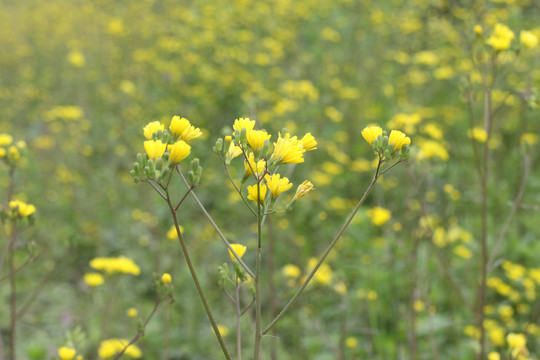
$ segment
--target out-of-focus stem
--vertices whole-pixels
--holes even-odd
[[[259,360],[261,337],[262,339],[261,328],[261,305],[262,307],[260,288],[260,278],[262,255],[262,207],[260,195],[260,180],[257,180],[257,250],[255,279],[255,299],[256,303],[255,328],[254,353],[253,360]]]

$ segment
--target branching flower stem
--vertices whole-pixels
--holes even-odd
[[[212,326],[215,334],[222,349],[224,355],[227,360],[231,360],[230,356],[225,343],[214,318],[210,308],[203,290],[198,279],[195,269],[192,263],[190,255],[180,230],[179,224],[175,208],[171,201],[169,192],[166,189],[166,201],[169,207],[171,214],[173,217],[174,224],[180,244],[182,248],[186,262],[204,307]]]
[[[336,234],[331,242],[315,266],[297,291],[281,311],[260,334],[264,335],[270,331],[289,309],[296,301],[297,299],[310,282],[319,268],[325,260],[353,219],[357,212],[363,204],[371,190],[381,175],[397,164],[397,163],[386,169],[382,172],[380,172],[383,160],[381,156],[379,156],[379,160],[377,168],[371,182],[367,188],[359,201]]]
[[[259,360],[260,348],[262,335],[261,330],[261,310],[262,306],[260,290],[260,278],[262,255],[262,211],[262,206],[260,198],[260,186],[261,180],[257,180],[257,245],[256,269],[255,278],[255,300],[256,302],[255,307],[256,307],[255,324],[254,356],[253,357],[254,360]]]
[[[234,250],[229,242],[225,236],[206,209],[197,196],[194,191],[189,192],[193,198],[197,203],[202,211],[208,219],[220,237],[227,247],[235,257],[236,259],[242,266],[251,277],[251,278],[255,278],[254,274],[251,270],[243,261]],[[186,186],[190,187],[188,182],[182,173],[179,167],[177,165],[176,169],[179,174],[186,185]]]

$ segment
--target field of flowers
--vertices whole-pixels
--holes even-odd
[[[221,359],[309,360],[396,359],[540,359],[540,95],[540,3],[535,0],[408,1],[338,0],[194,0],[85,1],[81,0],[0,1],[0,360],[145,358],[178,360]]]

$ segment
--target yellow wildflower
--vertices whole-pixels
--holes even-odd
[[[170,229],[167,231],[166,236],[169,240],[173,241],[177,240],[177,234],[175,225],[172,225]],[[179,226],[181,234],[185,233],[184,232],[184,230],[183,226]]]
[[[293,184],[289,182],[289,179],[285,177],[280,178],[280,174],[273,174],[272,176],[268,175],[265,176],[268,188],[269,189],[274,200],[282,193],[290,189]]]
[[[283,275],[290,278],[296,278],[300,276],[301,272],[300,268],[297,266],[292,264],[288,264],[283,267],[282,270]]]
[[[86,63],[85,58],[83,53],[77,50],[72,50],[68,55],[68,59],[69,63],[75,67],[79,68],[85,66]]]
[[[305,196],[306,194],[315,189],[313,185],[310,181],[306,180],[301,184],[299,185],[296,191],[294,198],[294,200],[297,200]]]
[[[391,214],[390,210],[378,206],[367,211],[367,214],[374,226],[381,226],[391,219]]]
[[[509,48],[512,40],[515,36],[513,32],[506,26],[501,24],[496,24],[492,36],[485,42],[489,45],[494,49],[498,51],[505,50]]]
[[[104,277],[100,274],[99,273],[91,272],[92,273],[88,273],[84,274],[84,280],[89,286],[93,287],[101,285],[104,283]]]
[[[319,283],[325,285],[327,285],[331,283],[333,273],[330,267],[330,266],[325,263],[322,263],[316,272],[314,276],[314,280]],[[310,258],[308,262],[308,272],[311,272],[315,267],[317,263],[317,259],[313,258]]]
[[[101,341],[100,345],[98,349],[98,353],[99,357],[104,359],[111,358],[119,352],[123,350],[129,343],[129,341],[125,339],[110,339]],[[132,344],[126,349],[125,354],[133,358],[142,358],[142,352],[136,345]]]
[[[481,26],[479,25],[475,25],[474,28],[474,33],[477,35],[481,35],[483,32],[483,30]]]
[[[471,251],[466,247],[462,245],[458,245],[453,250],[456,255],[464,259],[470,259],[473,255]]]
[[[126,313],[128,317],[133,318],[137,317],[138,313],[137,309],[132,307],[133,308],[129,308]]]
[[[488,360],[500,360],[501,358],[499,353],[494,351],[488,354]]]
[[[473,139],[479,142],[485,143],[487,140],[487,133],[485,129],[478,127],[474,127],[468,131],[468,137]]]
[[[149,140],[153,140],[153,134],[159,131],[160,130],[164,130],[164,125],[162,124],[158,121],[154,121],[147,124],[143,129],[144,136]]]
[[[274,144],[274,150],[270,158],[271,162],[279,163],[292,164],[300,163],[304,162],[303,153],[307,150],[305,150],[302,142],[298,141],[296,136],[291,137],[287,133],[283,138],[280,133],[278,139]]]
[[[392,152],[393,152],[400,149],[405,145],[410,145],[411,141],[412,140],[408,137],[402,132],[398,130],[392,130],[389,136],[389,144],[393,144],[393,147]]]
[[[522,356],[525,358],[529,353],[526,345],[527,339],[525,334],[509,333],[506,338],[509,347],[512,351],[512,358],[518,358]]]
[[[382,135],[382,128],[378,126],[371,126],[364,128],[362,131],[362,135],[365,140],[372,146],[375,139],[380,135]]]
[[[20,153],[17,147],[15,146],[10,146],[8,150],[8,157],[13,160],[18,160],[20,157]]]
[[[161,282],[164,284],[170,284],[172,282],[172,278],[170,274],[168,273],[163,273],[161,278]]]
[[[263,172],[265,172],[264,171],[266,167],[266,162],[262,159],[257,162],[257,164],[256,165],[254,161],[254,157],[253,153],[250,153],[248,159],[249,159],[249,163],[245,161],[244,160],[245,173],[245,177],[249,176],[253,174],[252,169],[255,171],[257,176]]]
[[[271,135],[269,134],[264,130],[250,130],[248,131],[247,132],[247,141],[250,147],[256,152],[264,146],[265,141],[270,139]]]
[[[345,341],[346,347],[351,348],[356,348],[358,345],[358,340],[354,337],[347,337]]]
[[[0,135],[0,146],[7,146],[11,144],[13,140],[12,136],[8,134],[3,133],[1,134]]]
[[[231,244],[231,246],[234,251],[238,256],[238,257],[242,258],[247,249],[247,247],[241,244]],[[233,253],[229,250],[228,249],[231,260],[236,260],[236,258]]]
[[[521,136],[520,141],[520,143],[522,144],[535,145],[537,142],[538,144],[538,135],[534,133],[525,133]]]
[[[17,212],[19,217],[25,217],[29,216],[35,212],[36,210],[35,206],[31,204],[27,204],[21,201],[17,200],[9,201],[9,205],[10,209],[18,211]]]
[[[520,42],[524,48],[533,48],[537,46],[538,42],[538,37],[533,33],[529,31],[521,31],[520,36]]]
[[[229,148],[226,154],[226,159],[229,161],[237,157],[241,154],[242,154],[242,150],[241,147],[236,145],[231,141],[229,147]]]
[[[228,335],[229,334],[229,330],[226,326],[222,325],[217,325],[219,333],[224,337]]]
[[[140,268],[135,263],[132,259],[122,256],[114,258],[100,257],[95,258],[90,261],[90,266],[97,270],[103,270],[110,274],[118,272],[123,273],[136,275],[140,275]]]
[[[144,142],[144,147],[147,154],[149,158],[155,161],[158,158],[162,157],[167,147],[167,144],[162,142],[161,140],[149,140]]]
[[[4,148],[0,148],[0,158],[2,158],[6,156],[7,154],[6,150]]]
[[[75,357],[76,353],[76,350],[72,348],[64,346],[58,349],[58,355],[61,360],[71,360]]]
[[[260,184],[259,188],[259,192],[256,183],[255,185],[249,186],[247,187],[248,191],[248,199],[255,201],[259,201],[261,204],[264,200],[266,195],[267,190],[267,186],[263,184]],[[258,191],[259,193],[259,197],[257,197]]]
[[[172,119],[169,128],[172,133],[175,137],[179,137],[182,140],[186,141],[186,142],[199,137],[203,134],[200,129],[193,126],[191,124],[187,119],[183,117],[181,118],[175,115]]]
[[[300,141],[305,151],[309,151],[317,149],[317,142],[311,133],[307,133]]]
[[[190,154],[191,146],[186,143],[185,141],[181,140],[180,140],[169,146],[169,151],[170,153],[169,158],[169,162],[172,164],[176,164],[187,157]]]
[[[253,129],[255,125],[255,120],[251,120],[248,118],[238,118],[240,119],[236,119],[233,125],[233,129],[241,131],[244,127],[248,131],[253,130]]]

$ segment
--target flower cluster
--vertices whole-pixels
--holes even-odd
[[[255,184],[247,187],[247,199],[251,200],[263,205],[269,203],[273,204],[281,194],[289,190],[293,185],[288,178],[283,176],[277,172],[280,165],[289,164],[296,164],[304,162],[304,153],[317,149],[317,142],[310,132],[300,138],[291,135],[286,129],[282,131],[275,142],[271,142],[272,135],[265,130],[255,129],[255,121],[248,118],[239,118],[233,123],[234,134],[218,140],[214,149],[220,156],[227,167],[235,157],[244,156],[244,176],[242,180],[242,185],[250,178],[255,179]],[[307,180],[298,187],[296,194],[288,206],[289,210],[295,201],[302,197],[315,187]]]
[[[379,155],[381,159],[397,158],[407,160],[409,155],[409,146],[412,140],[402,132],[398,130],[391,130],[389,137],[387,134],[380,126],[368,126],[362,130],[362,136],[372,147]]]
[[[140,268],[132,259],[122,256],[118,257],[99,257],[95,258],[90,261],[90,266],[95,269],[104,271],[108,274],[119,273],[131,274],[136,276],[140,275]]]
[[[35,206],[18,200],[13,200],[9,202],[10,215],[14,218],[25,218],[30,216],[34,214],[36,210]]]
[[[111,358],[124,349],[129,343],[129,341],[125,339],[117,339],[113,339],[103,340],[100,344],[98,350],[98,354],[100,358],[105,359]],[[142,358],[142,351],[136,346],[132,344],[126,349],[125,354],[132,358]]]
[[[162,180],[168,176],[173,168],[191,154],[191,147],[187,142],[192,140],[201,136],[202,132],[199,128],[195,128],[185,117],[173,116],[168,129],[165,129],[165,125],[157,121],[149,122],[143,129],[143,134],[147,140],[144,143],[145,154],[138,154],[131,174],[137,182],[152,179]]]
[[[12,165],[18,161],[21,157],[20,150],[26,147],[26,143],[23,141],[19,141],[15,143],[13,142],[13,138],[11,135],[4,133],[0,133],[0,159],[1,159]]]

